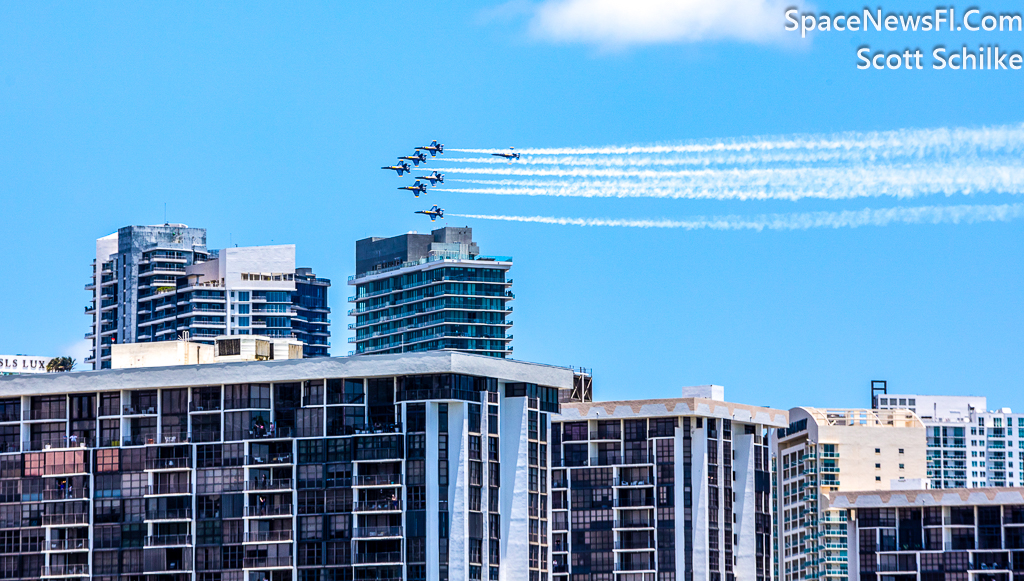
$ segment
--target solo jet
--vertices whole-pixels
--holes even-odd
[[[437,140],[433,140],[430,145],[421,147],[416,147],[415,149],[429,152],[432,158],[433,157],[440,153],[443,154],[444,145],[437,142]]]
[[[408,156],[402,156],[397,159],[401,160],[405,160],[412,161],[414,165],[418,166],[420,162],[426,163],[427,157],[425,153],[421,152],[418,152]]]
[[[436,171],[434,171],[428,176],[418,176],[414,179],[421,180],[426,180],[430,182],[431,186],[434,186],[438,183],[444,183],[444,174],[440,174]]]
[[[417,199],[421,193],[427,193],[427,188],[426,184],[422,184],[418,179],[413,185],[409,186],[400,187],[397,189],[407,190],[412,191]]]
[[[502,157],[509,160],[510,164],[512,160],[516,160],[520,159],[520,153],[511,151],[515,148],[510,146],[509,152],[505,152],[493,153],[490,155],[495,156]]]
[[[422,211],[417,211],[414,213],[422,214],[426,215],[430,217],[432,222],[436,220],[439,217],[443,218],[443,214],[444,210],[440,208],[435,204],[431,209]]]
[[[408,163],[404,161],[399,161],[398,165],[392,166],[385,166],[380,169],[391,170],[395,170],[400,178],[405,172],[411,172],[411,168]]]

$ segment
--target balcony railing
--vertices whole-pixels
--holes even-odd
[[[653,497],[648,497],[644,498],[620,498],[614,499],[614,507],[634,507],[641,508],[654,506],[654,501]]]
[[[293,479],[256,479],[244,482],[246,490],[287,490],[293,488]]]
[[[379,486],[402,485],[402,474],[378,474],[376,475],[358,475],[354,477],[353,485],[357,486]]]
[[[88,524],[89,520],[89,513],[64,513],[62,514],[46,514],[42,515],[42,521],[43,525],[63,525]]]
[[[183,520],[192,518],[192,508],[180,508],[178,509],[154,510],[147,511],[146,516],[146,520]]]
[[[402,552],[372,552],[370,553],[356,553],[354,556],[354,564],[360,564],[398,563],[402,561]]]
[[[292,556],[278,556],[276,557],[247,557],[243,559],[243,568],[261,568],[284,567],[292,567]]]
[[[645,540],[624,542],[619,540],[615,542],[614,548],[620,550],[641,550],[656,549],[653,539],[649,538]]]
[[[224,402],[224,409],[228,410],[241,409],[270,409],[271,405],[271,401],[270,398],[227,398]]]
[[[23,451],[37,451],[55,449],[84,448],[88,447],[96,442],[91,442],[86,439],[74,436],[70,437],[59,437],[23,442]]]
[[[7,413],[0,413],[0,422],[14,422],[21,421],[21,412],[9,412]]]
[[[173,535],[165,535],[145,536],[145,546],[153,547],[156,546],[167,546],[192,545],[192,535],[184,534],[177,534]]]
[[[220,400],[209,400],[191,401],[189,404],[189,412],[200,412],[219,411],[222,407]]]
[[[89,539],[58,539],[54,540],[48,541],[48,547],[50,551],[64,551],[89,550]]]
[[[43,410],[23,410],[23,420],[67,420],[67,409],[45,409]]]
[[[292,505],[288,504],[283,505],[275,505],[251,506],[247,507],[247,516],[252,517],[273,516],[292,515]]]
[[[293,455],[290,453],[279,453],[263,456],[246,456],[246,465],[252,465],[286,464],[293,464]]]
[[[256,543],[282,541],[288,541],[292,540],[292,530],[262,531],[251,532],[245,533],[245,542],[250,543]]]
[[[130,405],[124,405],[123,408],[123,415],[156,415],[156,407],[154,406],[138,407]]]
[[[147,495],[159,495],[182,494],[191,494],[192,488],[190,482],[184,482],[180,483],[169,483],[149,485],[147,488]]]
[[[368,538],[391,537],[403,537],[403,527],[399,526],[379,526],[375,527],[354,527],[353,538]]]
[[[401,500],[396,499],[394,500],[380,500],[358,501],[353,502],[353,512],[376,512],[401,511]]]
[[[146,470],[181,469],[190,468],[192,465],[192,461],[191,457],[181,457],[177,458],[164,458],[146,459]]]
[[[75,577],[90,576],[88,564],[72,564],[70,565],[55,565],[43,566],[42,573],[42,577]]]
[[[613,526],[615,528],[654,528],[654,523],[649,519],[623,519],[621,520],[615,520]]]
[[[89,498],[89,492],[87,488],[81,487],[77,488],[71,487],[66,487],[63,489],[47,489],[43,490],[43,500],[48,501],[82,499]]]

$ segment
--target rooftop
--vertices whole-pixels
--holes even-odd
[[[886,490],[835,492],[828,494],[830,508],[883,508],[903,506],[981,505],[1012,504],[1024,504],[1024,488],[1016,487],[994,487],[990,488],[933,489],[923,490]]]
[[[881,410],[856,408],[855,409],[814,408],[806,407],[793,408],[798,409],[806,413],[820,426],[880,427],[925,427],[920,419],[913,411],[906,409]]]
[[[573,403],[562,403],[561,408],[561,421],[589,419],[597,419],[697,415],[701,416],[760,423],[770,427],[786,427],[789,422],[787,411],[715,400],[706,398],[685,397],[680,398]]]
[[[7,395],[27,395],[74,392],[93,392],[129,389],[178,387],[225,384],[280,382],[320,378],[356,377],[382,377],[404,375],[450,373],[490,377],[512,382],[523,382],[569,390],[573,384],[572,369],[452,351],[434,351],[404,354],[241,362],[137,368],[0,377],[0,393]]]

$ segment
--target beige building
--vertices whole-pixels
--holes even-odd
[[[846,511],[830,510],[824,496],[833,492],[849,490],[885,490],[923,487],[927,476],[925,426],[911,410],[827,409],[797,407],[790,410],[790,426],[779,430],[773,436],[773,450],[776,462],[777,528],[779,579],[787,581],[821,578],[844,581],[848,578]]]

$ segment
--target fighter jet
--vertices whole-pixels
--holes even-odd
[[[428,146],[418,147],[414,148],[417,150],[427,151],[431,153],[431,157],[437,156],[435,155],[443,152],[444,145],[437,142],[437,140],[433,140]]]
[[[395,170],[400,178],[405,172],[411,172],[411,168],[408,163],[404,161],[399,161],[398,165],[392,166],[385,166],[380,169],[391,170]]]
[[[421,180],[426,180],[430,182],[431,186],[434,186],[438,183],[444,183],[444,174],[440,174],[436,171],[434,171],[428,176],[418,176],[414,179]]]
[[[443,214],[444,210],[440,208],[435,204],[431,209],[422,211],[417,211],[414,213],[423,214],[429,216],[433,222],[439,217],[443,218]]]
[[[417,199],[421,193],[427,193],[427,186],[419,181],[417,180],[413,185],[409,186],[399,187],[398,189],[408,190],[413,192]]]
[[[427,159],[426,153],[418,152],[408,156],[402,156],[397,159],[401,160],[405,160],[412,161],[415,166],[418,166],[420,162],[426,163]]]
[[[505,158],[509,160],[510,164],[512,160],[516,160],[520,159],[520,153],[511,151],[515,148],[513,147],[508,148],[510,151],[506,153],[492,153],[491,155]]]

